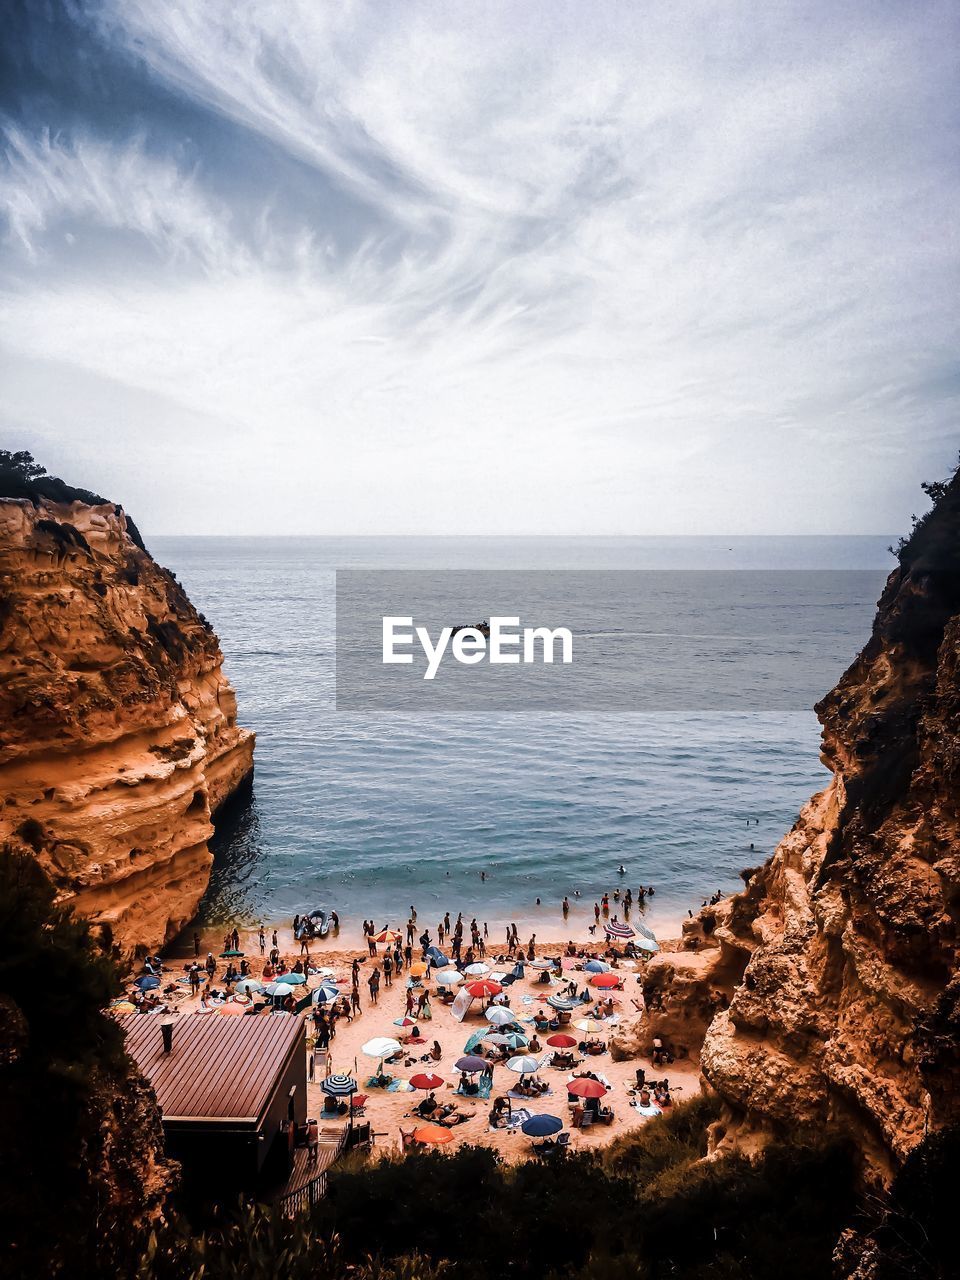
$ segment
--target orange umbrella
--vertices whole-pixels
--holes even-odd
[[[439,1145],[448,1143],[454,1140],[454,1136],[451,1131],[441,1126],[432,1124],[426,1124],[414,1129],[412,1136],[413,1140],[418,1143]]]
[[[219,1013],[222,1015],[230,1015],[232,1016],[245,1014],[250,1006],[241,1004],[234,1001],[229,1001],[220,1006]]]
[[[485,978],[466,984],[465,990],[473,997],[491,997],[500,993],[503,988],[498,982]]]
[[[374,941],[379,944],[392,944],[403,939],[401,934],[388,928],[384,928],[380,933],[375,936]]]
[[[409,972],[411,976],[420,977],[426,974],[427,970],[427,965],[422,962],[415,962],[410,967]]]

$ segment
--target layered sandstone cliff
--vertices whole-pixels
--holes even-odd
[[[87,493],[86,500],[54,500],[25,488],[28,496],[0,499],[0,839],[15,832],[30,844],[63,898],[97,926],[103,939],[128,956],[140,948],[157,948],[191,919],[207,885],[212,859],[208,846],[215,811],[252,777],[254,735],[238,726],[235,693],[223,673],[218,639],[171,574],[153,562],[121,508]]]
[[[727,1116],[717,1135],[720,1147],[753,1143],[773,1131],[836,1120],[852,1128],[873,1172],[885,1178],[930,1129],[960,1120],[960,660],[960,477],[955,477],[903,550],[883,592],[870,641],[836,687],[816,708],[823,727],[822,759],[834,773],[829,786],[810,801],[767,865],[747,876],[747,889],[690,921],[682,949],[656,957],[644,986],[650,1009],[640,1029],[640,1040],[659,1034],[693,1045],[702,1037],[702,1075],[726,1102]]]

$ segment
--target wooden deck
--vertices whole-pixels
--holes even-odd
[[[295,1148],[293,1167],[287,1182],[281,1190],[277,1198],[284,1212],[292,1216],[304,1208],[316,1204],[327,1192],[327,1171],[340,1155],[346,1144],[348,1133],[347,1126],[334,1128],[321,1126],[316,1160],[310,1160],[308,1148],[300,1147]]]

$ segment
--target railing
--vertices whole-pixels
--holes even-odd
[[[304,1184],[280,1197],[279,1204],[281,1211],[289,1216],[293,1216],[305,1209],[314,1207],[327,1194],[328,1184],[328,1169],[340,1157],[349,1138],[349,1127],[343,1127],[325,1168]]]

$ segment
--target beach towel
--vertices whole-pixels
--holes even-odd
[[[526,1120],[530,1118],[532,1113],[527,1108],[514,1108],[506,1121],[505,1128],[512,1129],[520,1127]]]
[[[390,1084],[396,1079],[388,1074],[382,1078],[376,1076],[372,1076],[365,1082],[368,1088],[382,1089],[389,1092]],[[386,1080],[386,1083],[381,1082]]]
[[[489,1099],[492,1087],[492,1079],[488,1077],[486,1078],[481,1077],[478,1083],[479,1092],[475,1094],[465,1094],[460,1086],[454,1091],[461,1096],[477,1099]]]
[[[414,1091],[408,1080],[397,1078],[392,1080],[390,1084],[386,1087],[386,1091],[391,1093],[402,1092],[410,1092]]]

